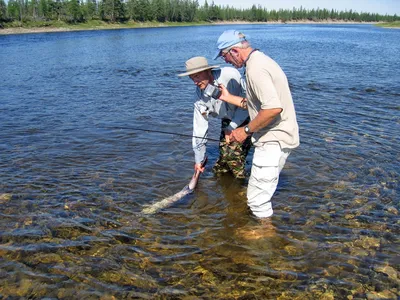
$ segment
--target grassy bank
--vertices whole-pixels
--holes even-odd
[[[377,24],[377,26],[389,28],[400,28],[400,21],[394,21],[396,22],[381,23]]]

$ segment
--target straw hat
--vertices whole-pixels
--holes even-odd
[[[204,71],[205,70],[217,68],[220,66],[218,65],[211,65],[213,66],[208,65],[208,60],[204,57],[193,57],[185,62],[186,69],[185,73],[178,74],[178,76],[182,77],[183,76],[187,76]]]

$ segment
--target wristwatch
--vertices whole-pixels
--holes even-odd
[[[251,132],[249,127],[248,126],[247,124],[244,128],[245,133],[248,135],[252,134],[252,132]]]

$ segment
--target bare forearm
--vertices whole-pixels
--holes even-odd
[[[278,108],[274,109],[261,109],[258,113],[256,117],[248,124],[248,126],[251,132],[257,132],[261,130],[263,128],[267,126],[281,113],[282,109],[281,108]]]
[[[245,98],[237,96],[231,94],[225,97],[221,96],[220,99],[224,101],[239,107],[243,107],[243,99],[245,99]]]

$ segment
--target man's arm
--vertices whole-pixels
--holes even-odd
[[[221,96],[218,98],[221,100],[234,105],[242,108],[247,109],[247,105],[245,108],[244,106],[244,102],[247,100],[243,97],[237,96],[231,94],[225,86],[221,84],[218,85],[220,86],[218,86],[221,92]]]
[[[200,172],[204,172],[204,167],[201,167],[201,165],[204,160],[206,151],[206,147],[208,132],[208,124],[207,113],[206,107],[199,102],[194,103],[193,127],[193,134],[192,143],[195,159],[195,165],[194,167],[196,171],[199,170]]]
[[[261,109],[253,120],[247,125],[250,130],[251,133],[257,132],[263,128],[267,126],[282,112],[282,108],[275,108],[273,109]],[[240,127],[231,132],[230,140],[234,141],[243,142],[248,136],[246,132],[244,131],[244,127]]]
[[[243,123],[249,116],[247,109],[242,109],[238,107],[231,105],[231,110],[233,107],[233,115],[228,127],[226,128],[230,131],[234,130],[235,129]]]

